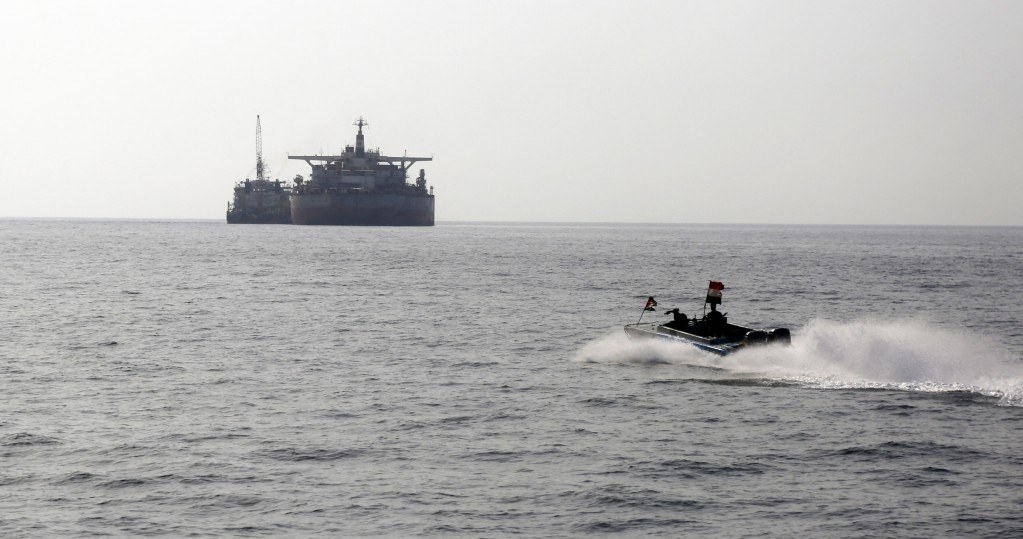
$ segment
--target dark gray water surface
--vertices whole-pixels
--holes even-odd
[[[213,536],[581,536],[607,532],[638,536],[801,537],[1003,537],[1023,535],[1023,228],[943,228],[441,224],[433,228],[328,228],[186,222],[1,220],[0,225],[0,536],[124,535]],[[637,319],[647,295],[656,295],[661,308],[698,312],[708,279],[726,282],[724,309],[735,322],[788,325],[795,334],[791,348],[751,350],[723,359],[678,346],[627,341],[620,327]]]

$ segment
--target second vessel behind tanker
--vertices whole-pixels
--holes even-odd
[[[361,117],[354,125],[358,126],[355,147],[347,146],[341,155],[319,155],[289,156],[289,159],[305,160],[312,168],[309,181],[297,176],[291,196],[291,219],[293,224],[306,225],[428,226],[434,226],[434,198],[432,187],[427,188],[425,172],[421,169],[414,184],[408,182],[408,170],[415,162],[432,161],[431,157],[386,156],[377,151],[365,149],[362,127],[368,125]]]

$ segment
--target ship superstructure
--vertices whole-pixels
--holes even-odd
[[[262,139],[260,119],[257,114],[256,139],[256,179],[252,181],[248,178],[235,184],[233,201],[229,202],[226,217],[229,224],[291,224],[291,210],[290,205],[291,187],[277,179],[271,181],[269,168],[265,164],[262,157]]]
[[[322,225],[416,226],[434,226],[434,198],[432,187],[427,188],[425,171],[421,169],[414,183],[408,182],[408,169],[417,162],[432,161],[432,157],[386,156],[375,150],[366,150],[363,129],[367,124],[361,116],[353,125],[358,127],[355,146],[347,145],[339,155],[297,155],[288,158],[306,161],[311,167],[310,179],[306,181],[300,176],[295,178],[291,198],[291,220],[293,224]]]

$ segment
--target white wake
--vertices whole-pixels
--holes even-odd
[[[654,363],[719,367],[744,378],[753,374],[766,379],[790,381],[814,387],[835,388],[882,388],[918,391],[969,391],[1001,398],[1004,404],[1023,405],[1023,362],[986,337],[959,331],[952,331],[922,322],[909,320],[841,322],[816,320],[794,333],[791,347],[773,346],[750,348],[722,358],[683,344],[631,339],[622,333],[599,339],[583,347],[575,356],[575,361],[645,364]]]

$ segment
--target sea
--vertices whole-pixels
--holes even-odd
[[[0,537],[124,536],[209,537],[1019,537],[1023,534],[1023,228],[945,227],[442,223],[430,228],[309,227],[193,221],[0,219]],[[749,348],[722,358],[685,345],[629,340],[622,326],[639,321],[668,321],[671,307],[699,316],[710,280],[725,283],[723,310],[733,323],[791,328],[792,345]],[[659,303],[655,311],[642,310],[650,295]]]

